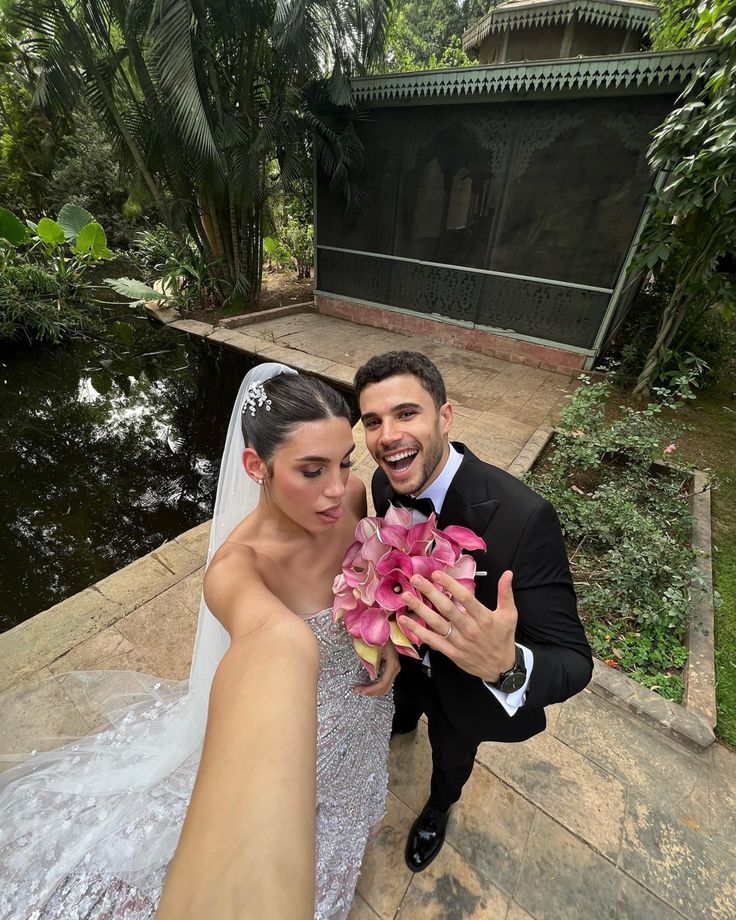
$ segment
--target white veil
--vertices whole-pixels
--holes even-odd
[[[134,672],[83,672],[68,676],[84,689],[86,707],[105,717],[110,727],[50,751],[29,755],[0,775],[0,917],[27,920],[52,904],[54,916],[149,917],[177,843],[199,761],[206,722],[209,692],[215,671],[229,644],[229,636],[201,599],[190,677],[185,682],[168,682]],[[241,415],[248,387],[276,376],[296,372],[283,364],[267,363],[256,366],[243,380],[231,415],[221,465],[207,559],[208,563],[230,532],[257,505],[260,489],[243,471]]]

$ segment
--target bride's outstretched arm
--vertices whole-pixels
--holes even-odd
[[[314,634],[302,620],[282,608],[269,617],[248,618],[241,602],[242,617],[236,613],[228,626],[234,641],[217,670],[211,692],[208,719],[201,764],[178,847],[168,873],[157,916],[158,920],[196,920],[211,916],[223,920],[311,920],[314,911],[316,780],[316,689],[319,666],[319,652]]]

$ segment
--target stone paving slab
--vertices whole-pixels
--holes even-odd
[[[557,412],[574,386],[567,376],[508,362],[438,343],[426,336],[407,336],[366,326],[357,326],[347,321],[307,311],[303,313],[270,319],[235,329],[214,327],[192,320],[180,320],[170,325],[183,332],[205,337],[226,347],[256,355],[263,359],[283,362],[303,371],[316,373],[344,384],[351,384],[358,367],[372,355],[384,351],[410,348],[424,352],[441,367],[447,383],[449,397],[457,407],[453,436],[472,445],[484,458],[505,468],[513,462],[542,422]]]
[[[690,750],[588,690],[564,704],[549,708],[547,733],[521,745],[482,744],[474,773],[448,824],[447,845],[423,874],[413,875],[402,862],[405,838],[428,793],[431,755],[424,722],[414,735],[392,741],[388,812],[367,852],[351,919],[534,920],[660,920],[736,917],[736,829],[736,755],[716,743],[701,753]],[[24,738],[46,735],[45,747],[57,744],[59,736],[82,734],[97,726],[69,672],[80,667],[133,668],[175,679],[185,676],[191,654],[209,529],[204,523],[99,584],[0,637],[1,686],[13,686],[7,707],[0,714],[0,751],[25,751]],[[359,327],[332,318],[298,314],[237,334],[236,344],[299,365],[326,366],[324,373],[350,383],[357,363],[376,351],[404,347],[421,348],[441,365],[457,406],[454,433],[484,457],[518,471],[535,448],[538,424],[554,424],[554,415],[572,386],[566,378],[428,342]],[[356,471],[368,483],[375,467],[357,432]],[[210,336],[200,323],[188,332]]]

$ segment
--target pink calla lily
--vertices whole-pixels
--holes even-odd
[[[410,628],[403,625],[396,620],[396,625],[400,632],[412,643],[417,646],[420,645],[420,641],[414,632]],[[418,625],[427,626],[424,620],[415,616],[414,618]]]
[[[362,583],[367,565],[367,561],[362,557],[362,544],[356,541],[348,547],[342,565],[342,573],[347,585],[354,587]]]
[[[446,574],[453,578],[474,594],[475,592],[475,584],[476,562],[474,558],[466,554],[462,554],[457,561],[455,565],[445,569]]]
[[[385,610],[377,607],[371,607],[364,611],[360,618],[360,636],[366,644],[379,647],[383,647],[390,637],[390,629],[388,616]]]
[[[412,629],[398,623],[398,616],[408,611],[401,598],[405,592],[429,603],[410,582],[412,575],[419,574],[428,579],[437,571],[443,571],[474,593],[475,559],[461,551],[485,549],[486,543],[466,528],[454,526],[441,530],[436,528],[436,514],[412,525],[412,511],[391,505],[385,517],[365,518],[356,525],[355,540],[346,551],[341,572],[333,581],[334,602],[333,615],[335,622],[342,620],[360,659],[374,680],[380,664],[382,647],[390,641],[400,654],[418,659],[418,638]],[[426,626],[421,618],[412,615],[410,621]]]
[[[413,645],[410,639],[404,634],[396,621],[392,619],[389,621],[390,633],[390,638],[398,653],[412,658],[419,659],[420,655]]]
[[[350,635],[355,639],[362,638],[361,627],[361,619],[367,608],[362,606],[353,610],[349,610],[345,611],[343,619],[345,627]]]
[[[406,537],[407,545],[407,551],[413,556],[427,553],[434,539],[435,527],[435,516],[433,513],[426,521],[422,521],[412,526],[409,530]]]
[[[361,638],[353,638],[353,644],[356,652],[372,680],[376,679],[381,656],[381,649],[367,644]]]
[[[461,526],[451,525],[442,530],[443,536],[450,541],[457,550],[464,549],[470,551],[487,549],[485,541],[469,529]]]
[[[344,568],[343,573],[346,583],[367,606],[374,603],[379,582],[378,575],[373,564],[363,559],[361,555],[357,554],[353,558],[353,565],[351,569]]]
[[[380,530],[380,518],[376,517],[364,517],[358,523],[355,532],[355,540],[360,543],[364,543]]]
[[[401,550],[405,550],[407,546],[407,536],[409,532],[409,528],[399,525],[385,525],[381,531],[381,539],[387,546]]]
[[[409,578],[413,572],[411,557],[401,550],[393,549],[386,554],[377,565],[376,569],[379,575],[388,575],[396,568]]]
[[[390,505],[384,519],[384,524],[381,528],[382,533],[385,525],[398,525],[402,527],[409,528],[412,522],[411,510],[401,507]]]
[[[434,558],[437,562],[443,566],[453,565],[459,554],[455,550],[450,541],[446,540],[436,532],[435,535],[435,543],[431,551],[430,556]]]
[[[412,556],[411,562],[413,573],[420,575],[427,579],[431,579],[433,572],[440,570],[444,570],[444,566],[437,558],[430,555],[431,556]]]
[[[399,570],[395,569],[382,577],[377,590],[375,600],[378,605],[389,611],[403,610],[406,606],[401,597],[402,593],[406,592],[418,597],[418,592],[410,583],[407,577]]]

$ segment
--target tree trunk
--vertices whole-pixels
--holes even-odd
[[[641,400],[649,397],[652,383],[661,369],[665,355],[686,314],[688,302],[685,296],[682,284],[677,284],[661,318],[656,339],[645,360],[644,366],[640,374],[633,392],[634,398]]]
[[[680,327],[686,315],[691,302],[686,289],[693,277],[697,277],[703,266],[707,264],[711,257],[711,251],[720,229],[715,227],[699,252],[680,269],[672,295],[661,317],[655,342],[647,356],[633,392],[634,397],[641,400],[649,396],[651,385],[661,370],[665,355]]]

